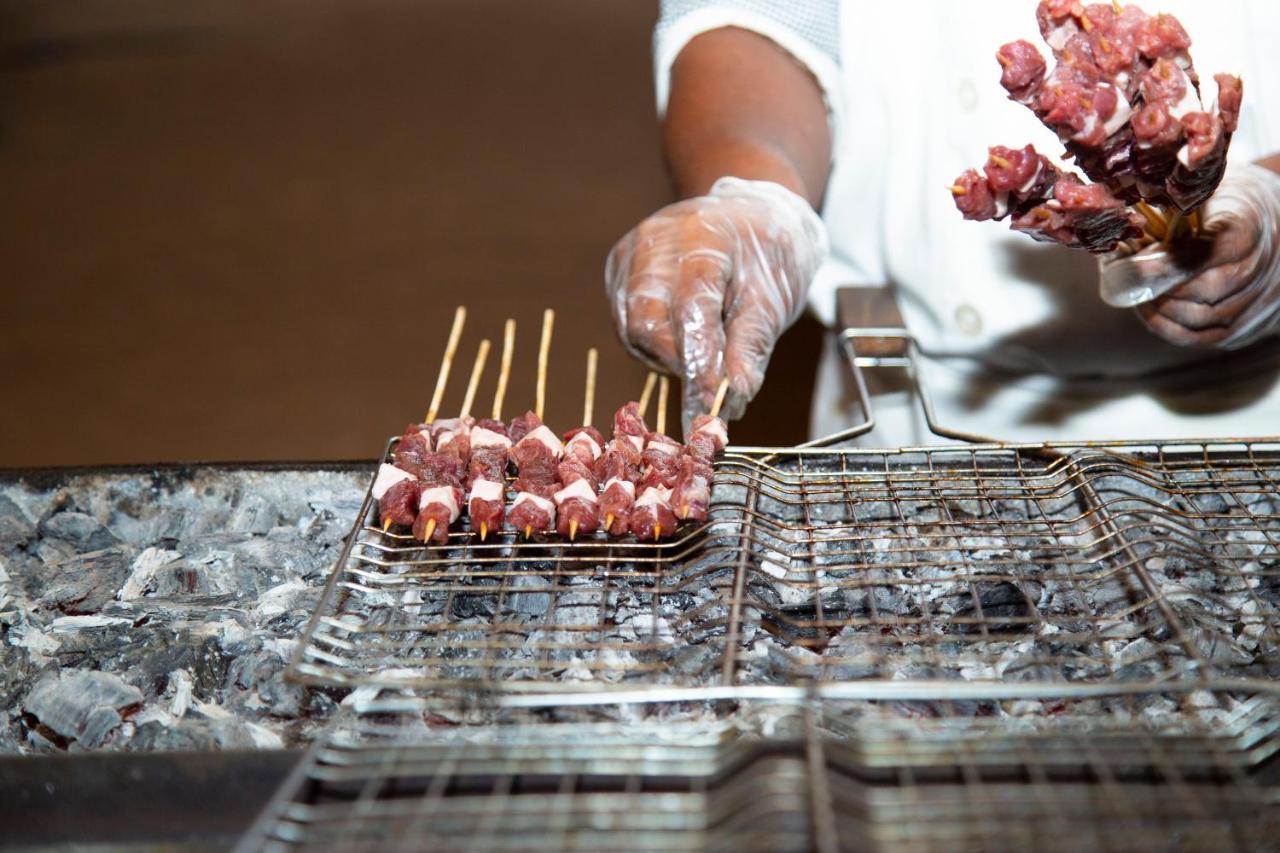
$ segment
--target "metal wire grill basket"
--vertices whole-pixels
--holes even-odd
[[[432,728],[423,707],[401,699],[359,716],[312,750],[242,845],[242,850],[345,849],[525,850],[529,849],[950,851],[977,849],[1096,850],[1241,850],[1266,848],[1279,828],[1275,765],[1277,710],[1272,697],[1202,691],[1182,715],[1097,718],[1092,701],[1053,696],[1057,714],[1019,714],[1019,700],[981,700],[967,708],[942,694],[901,703],[829,699],[745,703],[732,716],[600,722],[603,713],[559,712],[555,722],[514,720],[481,728]],[[1127,696],[1134,711],[1156,698]]]
[[[710,521],[659,544],[609,540],[525,541],[510,533],[482,543],[468,530],[455,531],[446,546],[427,547],[376,528],[369,498],[291,663],[291,676],[310,684],[407,686],[436,695],[463,692],[554,704],[569,696],[661,696],[680,689],[710,695],[771,685],[914,682],[1031,692],[1048,683],[1081,691],[1113,685],[1186,691],[1216,687],[1272,691],[1280,662],[1280,443],[1269,440],[1060,446],[977,445],[901,450],[730,449],[717,464]]]

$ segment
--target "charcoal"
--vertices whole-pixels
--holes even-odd
[[[40,526],[41,536],[63,541],[83,551],[90,551],[104,549],[119,542],[116,536],[93,517],[82,513],[69,511],[58,513],[43,521]]]
[[[131,749],[240,747],[261,748],[298,743],[336,711],[334,700],[283,680],[284,661],[292,646],[275,644],[295,636],[314,609],[318,594],[367,487],[367,472],[259,471],[215,468],[155,476],[125,472],[59,476],[53,486],[0,483],[0,694],[0,705],[15,711],[0,722],[0,749]],[[185,716],[174,716],[175,678],[191,680]],[[126,687],[123,704],[112,708],[108,697]],[[93,689],[76,691],[82,677]]]
[[[114,600],[117,589],[129,574],[129,567],[135,556],[134,550],[126,546],[116,546],[75,555],[49,566],[41,577],[47,588],[39,600],[44,607],[66,614],[91,614],[100,612],[107,603]]]
[[[26,544],[36,533],[36,524],[10,496],[0,493],[0,551],[8,551],[17,546]]]
[[[78,671],[47,676],[34,686],[23,702],[23,710],[34,717],[40,724],[63,738],[77,741],[86,748],[99,747],[122,721],[122,714],[142,704],[142,692],[113,674],[90,671]]]

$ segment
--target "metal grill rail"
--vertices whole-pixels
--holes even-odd
[[[1278,712],[1272,697],[1209,696],[1209,706],[1230,705],[1230,713],[1204,716],[1194,712],[1159,722],[1095,718],[1088,707],[1064,697],[1059,716],[1017,718],[1011,705],[988,717],[945,714],[946,696],[934,697],[937,716],[922,717],[895,703],[812,701],[793,706],[748,705],[720,722],[595,723],[582,719],[459,730],[426,730],[419,715],[366,715],[316,747],[242,845],[242,850],[348,849],[397,850],[429,844],[436,850],[609,849],[646,850],[821,850],[946,851],[976,849],[1098,850],[1259,849],[1273,842],[1280,818],[1275,763]]]
[[[455,691],[544,696],[548,704],[573,693],[941,679],[1014,689],[1021,685],[1179,685],[1185,690],[1228,683],[1272,691],[1280,663],[1280,441],[1133,443],[1103,447],[982,445],[878,451],[731,449],[717,464],[710,522],[663,543],[518,540],[513,533],[482,544],[468,530],[453,533],[447,546],[426,547],[376,528],[369,497],[291,664],[291,677],[316,685],[401,685],[442,694]]]

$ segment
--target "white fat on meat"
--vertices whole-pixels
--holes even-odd
[[[680,445],[661,440],[650,440],[646,446],[646,450],[656,450],[667,455],[677,455],[681,450]]]
[[[520,442],[532,441],[541,442],[556,459],[563,455],[563,444],[559,439],[549,428],[544,425],[540,426],[528,433]]]
[[[1133,112],[1123,92],[1117,90],[1117,105],[1111,117],[1104,122],[1104,133],[1109,138],[1124,126],[1132,116]]]
[[[485,480],[475,480],[472,485],[470,497],[472,500],[477,499],[488,501],[502,501],[504,496],[504,485],[493,481]]]
[[[601,492],[606,492],[615,485],[619,486],[627,493],[630,498],[634,500],[635,494],[635,483],[623,478],[615,477],[611,477],[605,483]]]
[[[380,466],[372,488],[372,495],[374,499],[380,501],[389,489],[400,481],[414,478],[412,474],[389,464],[384,463]]]
[[[473,449],[484,447],[501,447],[510,448],[512,444],[510,439],[495,431],[478,426],[472,428],[470,435],[470,442]]]
[[[627,434],[625,437],[634,447],[638,451],[642,451],[644,447],[644,438],[641,436]]]
[[[724,421],[718,418],[715,418],[701,425],[696,432],[700,434],[708,435],[717,441],[720,446],[724,446],[728,444],[727,430]],[[1039,171],[1037,171],[1037,178],[1039,175]]]
[[[1179,122],[1187,113],[1203,111],[1203,105],[1197,92],[1185,70],[1179,67],[1179,73],[1181,74],[1184,91],[1182,98],[1175,104],[1169,106],[1169,115]]]
[[[602,453],[602,449],[587,432],[575,434],[565,447],[570,448],[579,445],[585,445],[589,450],[593,459],[598,459]]]
[[[636,507],[653,506],[660,505],[669,506],[672,490],[664,487],[648,487],[635,502]]]
[[[425,488],[420,499],[419,506],[420,510],[431,504],[438,504],[447,508],[449,513],[449,523],[451,524],[459,517],[460,513],[453,487],[447,486]]]
[[[555,505],[552,501],[530,492],[519,492],[512,505],[513,510],[528,502],[532,502],[534,506],[547,512],[554,518],[555,512]]]
[[[583,479],[574,481],[555,493],[553,497],[556,505],[561,505],[566,499],[577,498],[593,504],[597,501],[596,493],[589,483]]]

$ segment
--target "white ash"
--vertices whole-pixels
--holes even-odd
[[[292,643],[315,608],[319,590],[361,503],[371,469],[322,470],[209,467],[165,467],[152,472],[43,472],[0,479],[0,708],[0,753],[92,749],[270,748],[307,742],[337,708],[336,696],[284,683],[283,674]]]

